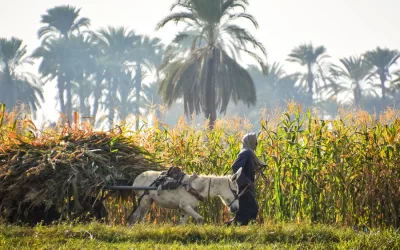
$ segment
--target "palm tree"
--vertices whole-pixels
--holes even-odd
[[[350,83],[350,88],[353,92],[354,104],[357,108],[360,104],[360,101],[362,97],[362,89],[361,85],[364,81],[368,80],[368,76],[372,68],[370,64],[365,61],[363,57],[357,56],[351,56],[351,57],[339,59],[342,64],[343,64],[344,68],[339,68],[338,72],[341,78],[345,81]]]
[[[321,70],[323,66],[323,60],[328,57],[326,53],[326,48],[323,46],[319,46],[315,47],[311,44],[303,44],[293,49],[289,56],[288,61],[297,63],[301,65],[307,67],[307,73],[301,76],[300,80],[300,84],[304,85],[306,83],[308,91],[308,100],[311,105],[313,103],[314,87],[317,89],[320,87],[324,72]]]
[[[41,27],[37,33],[39,39],[42,39],[42,47],[45,49],[50,47],[53,42],[49,40],[63,40],[59,46],[63,46],[66,48],[58,48],[58,50],[62,51],[65,56],[69,53],[68,50],[70,37],[76,33],[79,34],[82,28],[90,26],[90,20],[87,18],[79,18],[80,10],[75,7],[68,5],[61,5],[48,9],[41,17],[41,23],[45,24],[45,26]],[[56,75],[58,83],[57,84],[59,94],[59,100],[61,108],[61,112],[66,114],[70,120],[72,116],[72,88],[73,86],[70,80],[71,76],[64,75],[66,72],[59,71],[60,75]],[[64,90],[66,93],[66,104],[64,100]],[[58,58],[65,61],[63,57],[55,56]],[[46,60],[44,56],[42,60]]]
[[[371,76],[379,76],[380,84],[382,92],[382,105],[385,105],[386,99],[386,88],[385,84],[387,80],[391,78],[390,67],[394,65],[399,57],[400,57],[400,53],[396,50],[392,50],[385,48],[383,49],[378,46],[375,50],[367,51],[365,54],[365,60],[373,66]]]
[[[0,102],[3,103],[10,108],[14,107],[17,103],[19,101],[23,102],[29,105],[34,117],[36,112],[40,106],[40,101],[43,101],[43,96],[40,82],[38,80],[35,76],[27,72],[20,70],[26,65],[32,65],[33,61],[28,57],[26,55],[27,51],[25,46],[22,45],[24,41],[13,37],[10,39],[0,38]]]
[[[271,65],[268,65],[268,73],[267,77],[257,65],[251,65],[246,68],[254,82],[257,93],[257,102],[255,107],[249,107],[244,104],[232,105],[228,105],[227,115],[231,116],[235,116],[237,115],[248,118],[253,124],[259,123],[260,111],[266,108],[275,108],[284,105],[285,99],[289,98],[293,98],[295,80],[292,81],[293,85],[292,86],[288,86],[290,76],[287,75],[280,63],[275,62]]]
[[[82,117],[94,119],[91,116],[91,103],[90,103],[94,89],[94,83],[92,78],[91,77],[87,77],[86,72],[81,75],[79,75],[73,83],[72,90],[72,96],[78,98],[79,108],[80,113]],[[73,103],[78,103],[75,101],[73,101]],[[77,109],[77,107],[74,108]]]
[[[282,64],[275,62],[267,67],[269,68],[268,76],[263,75],[258,68],[251,67],[249,71],[255,81],[257,89],[257,95],[258,111],[265,106],[269,108],[274,108],[286,105],[287,100],[291,99],[296,101],[303,102],[303,100],[306,96],[304,92],[296,85],[296,77],[292,75],[288,75],[285,71]]]
[[[328,114],[332,117],[337,114],[340,102],[338,98],[341,93],[348,91],[347,83],[341,80],[340,71],[340,67],[334,64],[328,63],[318,69],[319,74],[320,73],[322,84],[318,84],[316,91],[318,94],[318,98],[314,101],[314,105],[318,107],[322,111],[321,116],[324,117]]]
[[[317,88],[317,92],[324,96],[324,99],[332,99],[336,100],[339,94],[347,90],[346,83],[341,81],[340,80],[340,69],[337,65],[333,64],[328,64],[324,67],[319,69],[318,71],[321,72],[321,77],[323,83],[325,83]]]
[[[258,102],[264,101],[264,103],[269,103],[268,107],[271,106],[275,103],[279,103],[283,99],[290,97],[288,96],[283,96],[277,95],[281,86],[283,82],[288,76],[284,70],[282,65],[278,62],[274,62],[273,64],[269,66],[269,71],[268,76],[263,76],[262,72],[258,71],[259,76],[264,78],[263,82],[263,86],[260,86],[259,91],[257,97]],[[286,90],[289,95],[290,89],[286,89]]]
[[[92,33],[92,38],[98,50],[97,62],[96,85],[96,89],[94,98],[95,100],[93,111],[97,113],[99,102],[101,99],[102,89],[107,89],[107,94],[105,102],[108,110],[108,116],[111,121],[111,126],[115,118],[116,114],[115,110],[119,104],[118,91],[119,85],[124,83],[130,85],[129,89],[133,89],[132,82],[126,82],[128,73],[130,72],[132,67],[129,65],[131,53],[134,48],[134,43],[137,38],[133,31],[130,31],[123,27],[110,27],[101,29],[96,33]]]
[[[251,56],[258,61],[265,72],[264,59],[248,48],[251,47],[262,52],[262,56],[266,56],[265,48],[245,29],[235,24],[235,20],[248,19],[255,27],[259,27],[253,16],[244,12],[248,4],[247,0],[177,0],[172,7],[172,11],[179,7],[181,11],[175,12],[166,17],[157,25],[158,29],[163,27],[168,23],[172,22],[185,24],[185,30],[178,33],[169,48],[182,44],[192,44],[188,50],[175,50],[165,56],[160,70],[161,74],[161,82],[159,91],[168,107],[178,99],[183,98],[185,114],[188,116],[195,112],[197,114],[204,112],[206,118],[210,120],[209,127],[213,128],[217,115],[217,111],[224,113],[231,99],[236,103],[241,100],[248,105],[256,105],[256,94],[253,80],[247,71],[236,61],[236,57],[243,52]]]
[[[61,112],[68,115],[67,116],[70,120],[72,116],[72,89],[74,85],[73,82],[77,84],[83,84],[83,79],[90,70],[87,68],[93,67],[92,48],[90,41],[81,35],[75,36],[75,35],[68,38],[61,38],[56,40],[52,39],[49,39],[42,43],[42,45],[33,52],[32,57],[37,58],[42,60],[39,66],[39,71],[46,82],[57,78],[58,96],[61,106]],[[64,90],[66,93],[67,102],[64,101]]]
[[[67,98],[72,100],[73,96],[77,96],[79,99],[79,109],[81,114],[86,117],[91,115],[90,107],[89,102],[90,102],[90,98],[94,90],[93,77],[97,70],[96,65],[95,57],[97,52],[92,42],[91,37],[85,36],[79,34],[76,36],[71,36],[69,40],[69,50],[71,50],[69,55],[71,66],[72,82],[71,80],[72,85],[71,88],[73,93],[71,96],[71,92],[67,91]]]
[[[268,66],[269,69],[268,76],[265,76],[259,69],[259,68],[253,65],[248,70],[255,82],[257,91],[257,102],[259,107],[261,108],[260,104],[261,105],[266,105],[266,107],[275,107],[284,104],[285,99],[293,98],[295,94],[293,93],[294,87],[293,85],[290,89],[286,84],[291,76],[287,75],[283,68],[283,65],[275,61],[272,65]],[[292,81],[294,86],[295,81]]]
[[[41,27],[38,32],[38,37],[44,41],[45,41],[49,38],[57,39],[62,37],[67,38],[71,35],[76,31],[80,31],[84,27],[90,27],[90,20],[87,18],[79,18],[80,9],[69,5],[61,5],[48,9],[45,14],[41,15],[41,23],[45,24],[45,26]]]
[[[268,73],[267,77],[256,65],[250,65],[247,70],[254,81],[257,92],[257,103],[255,107],[246,107],[245,105],[241,104],[234,106],[230,104],[227,111],[227,115],[232,116],[240,115],[239,116],[248,118],[252,124],[257,124],[260,120],[260,112],[266,108],[272,110],[286,106],[288,100],[292,100],[303,103],[305,98],[307,95],[296,84],[296,77],[287,74],[284,69],[283,65],[277,62],[275,62],[268,66]]]
[[[69,54],[65,51],[65,45],[64,40],[50,40],[45,42],[32,53],[32,57],[38,59],[42,59],[42,60],[39,66],[39,71],[43,78],[45,83],[53,80],[57,77],[58,98],[60,103],[61,113],[66,113],[65,106],[64,96],[65,84],[65,76],[64,72],[65,56]]]
[[[134,61],[135,75],[135,92],[136,102],[135,106],[136,126],[137,131],[139,127],[139,122],[141,102],[141,96],[143,80],[144,75],[154,72],[156,68],[160,66],[162,58],[163,50],[163,46],[160,39],[156,38],[152,39],[146,36],[138,36],[134,43],[134,47],[130,55],[129,60]]]
[[[133,113],[136,109],[135,88],[136,81],[135,83],[135,75],[134,70],[130,70],[125,73],[120,75],[119,80],[119,85],[117,86],[118,96],[118,113],[121,120],[126,120],[129,115]]]

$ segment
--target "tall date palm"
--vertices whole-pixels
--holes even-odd
[[[265,73],[267,69],[263,62],[266,55],[265,47],[245,29],[237,25],[237,21],[244,19],[249,21],[257,28],[258,24],[254,17],[246,12],[248,0],[177,0],[172,7],[172,13],[159,22],[157,28],[161,28],[171,22],[185,24],[185,29],[177,34],[169,48],[183,44],[190,45],[186,50],[174,50],[166,55],[160,68],[161,81],[159,91],[165,103],[169,106],[178,99],[183,98],[185,115],[204,113],[206,118],[210,120],[209,127],[213,128],[217,115],[217,111],[224,113],[231,99],[236,103],[241,100],[248,105],[256,105],[256,93],[253,81],[249,73],[239,63],[235,58],[242,53],[252,56],[261,66]],[[255,53],[257,51],[261,52],[261,56]]]
[[[308,93],[309,103],[312,104],[313,102],[313,95],[315,94],[315,90],[320,88],[321,82],[323,78],[323,71],[321,70],[323,61],[327,57],[326,50],[325,46],[319,46],[315,47],[311,44],[303,44],[297,47],[295,47],[289,55],[288,61],[297,63],[307,68],[307,73],[300,78],[301,84],[305,82],[307,87]]]
[[[365,61],[363,57],[358,56],[350,56],[352,57],[344,58],[340,59],[340,61],[344,67],[340,69],[339,73],[340,73],[341,77],[345,80],[350,82],[352,91],[353,91],[354,105],[358,107],[360,105],[360,101],[362,97],[362,89],[361,85],[364,81],[368,79],[368,76],[372,68],[370,64]]]
[[[11,39],[1,38],[0,39],[0,103],[4,103],[7,107],[11,109],[19,102],[29,105],[34,116],[40,105],[40,101],[43,101],[43,95],[39,80],[33,75],[22,68],[26,65],[32,65],[33,62],[27,55],[26,45],[25,47],[22,40],[12,37]]]
[[[387,89],[386,85],[387,80],[391,78],[391,74],[390,69],[396,62],[400,58],[400,53],[396,50],[391,50],[387,48],[382,48],[378,47],[374,50],[368,51],[365,54],[365,60],[373,66],[372,72],[372,76],[376,76],[379,77],[382,94],[382,104],[384,105],[386,101],[386,95]]]
[[[50,38],[57,39],[61,37],[68,38],[73,32],[78,31],[84,27],[90,27],[90,20],[84,17],[79,19],[80,10],[75,7],[68,5],[61,5],[48,9],[45,14],[41,15],[41,21],[45,26],[41,27],[37,33],[39,38],[45,41]]]
[[[71,58],[70,54],[75,52],[76,41],[70,41],[72,40],[80,35],[83,28],[87,28],[90,24],[90,20],[84,17],[80,18],[80,9],[69,5],[61,5],[49,9],[41,17],[41,23],[44,24],[37,32],[38,38],[42,40],[42,44],[34,53],[34,57],[41,58],[42,60],[40,72],[41,72],[42,76],[52,80],[52,79],[57,78],[57,84],[59,100],[62,113],[66,114],[70,120],[72,117],[72,91],[73,85],[71,81],[74,77],[71,72],[71,67],[67,65],[68,59]],[[51,68],[54,72],[48,72]],[[66,98],[64,98],[64,92],[66,92]],[[70,61],[70,59],[68,63],[74,63]]]

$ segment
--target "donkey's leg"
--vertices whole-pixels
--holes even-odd
[[[200,215],[189,205],[184,205],[179,207],[184,210],[187,214],[191,215],[197,222],[200,222],[204,221],[204,218]]]
[[[187,221],[189,216],[191,216],[186,212],[184,212],[180,221],[179,224],[183,225],[186,224]]]
[[[128,225],[132,225],[138,222],[142,221],[145,216],[150,208],[150,207],[152,203],[152,199],[147,195],[145,195],[141,200],[137,208],[133,214],[132,214],[128,220]]]

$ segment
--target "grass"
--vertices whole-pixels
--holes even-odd
[[[294,224],[290,223],[255,225],[244,227],[233,227],[206,225],[196,226],[197,225],[177,226],[168,224],[160,225],[142,224],[129,228],[121,226],[111,226],[95,223],[85,225],[81,224],[74,225],[70,224],[55,225],[47,227],[39,225],[35,227],[12,226],[4,224],[0,225],[0,249],[7,249],[400,249],[400,235],[397,231],[377,229],[364,232],[342,227],[316,224]]]

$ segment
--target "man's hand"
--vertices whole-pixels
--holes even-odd
[[[255,185],[254,182],[250,182],[247,184],[248,188],[254,188]]]
[[[255,167],[255,173],[257,173],[264,170],[265,169],[267,165],[259,165]]]

